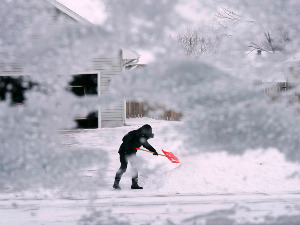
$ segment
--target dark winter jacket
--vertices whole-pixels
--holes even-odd
[[[123,140],[123,142],[120,147],[119,152],[121,154],[132,154],[137,152],[136,148],[140,148],[142,146],[156,154],[156,150],[149,144],[147,140],[155,136],[152,133],[152,129],[150,125],[147,124],[136,130],[131,131],[124,136],[122,140]]]

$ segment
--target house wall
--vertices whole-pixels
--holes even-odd
[[[100,56],[92,60],[91,65],[87,70],[96,71],[100,71],[100,95],[106,94],[108,92],[110,83],[113,78],[119,75],[122,71],[122,63],[121,54],[116,56]],[[101,109],[99,116],[101,116],[101,121],[100,122],[102,128],[107,127],[116,127],[124,125],[125,121],[124,120],[124,108],[123,101],[117,104],[108,108]]]
[[[110,81],[121,72],[123,68],[122,63],[121,53],[118,54],[113,56],[100,56],[93,59],[89,66],[82,71],[81,72],[90,74],[90,71],[100,74],[100,80],[97,82],[100,83],[100,96],[108,92]],[[124,104],[125,103],[121,102],[107,109],[102,109],[98,114],[101,118],[100,123],[101,127],[115,127],[124,125],[125,121]],[[54,0],[46,0],[54,7],[49,11],[54,23],[61,17],[65,17],[70,19],[70,21],[85,23],[89,23],[89,22],[75,13],[59,3]],[[15,63],[10,64],[4,63],[0,61],[0,76],[13,76],[18,75],[22,76],[22,68],[19,64]]]
[[[122,71],[122,64],[121,53],[114,56],[100,56],[93,59],[90,65],[85,71],[93,71],[100,72],[100,80],[98,77],[98,84],[102,85],[98,89],[99,95],[102,95],[108,92],[110,81],[117,75]],[[98,110],[98,115],[99,119],[98,121],[99,127],[115,127],[124,125],[125,121],[124,105],[121,101],[120,103],[113,106],[109,108]],[[56,1],[52,0],[48,0],[52,5],[56,7],[53,18],[55,20],[61,16],[68,16],[71,20],[75,20],[84,24],[91,23],[86,20],[71,10]]]

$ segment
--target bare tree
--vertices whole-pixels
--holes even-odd
[[[228,28],[227,22],[229,21],[233,23],[237,23],[241,21],[241,16],[230,10],[229,9],[221,8],[215,15],[214,19],[212,20],[214,21],[218,24],[224,28]]]
[[[184,49],[187,55],[193,55],[198,56],[205,52],[212,51],[218,43],[221,37],[217,36],[212,37],[204,36],[204,34],[208,32],[201,32],[200,28],[186,27],[185,30],[179,33],[173,37],[173,38],[179,42]]]
[[[252,41],[248,46],[251,52],[256,51],[260,53],[263,52],[267,52],[271,53],[280,52],[284,51],[286,43],[290,41],[290,36],[288,32],[283,26],[278,26],[274,29],[270,29],[271,31],[264,32],[262,37],[258,37],[257,41]],[[233,11],[225,8],[220,8],[216,14],[213,20],[214,21],[223,28],[228,29],[232,26],[241,23],[255,23],[255,21],[248,20],[244,18],[244,17]]]
[[[264,32],[263,40],[256,42],[252,42],[247,46],[249,47],[251,51],[256,50],[261,52],[265,51],[266,52],[272,53],[279,52],[283,52],[285,49],[286,44],[290,41],[290,39],[289,34],[287,30],[281,27],[277,27],[272,33],[269,31]]]

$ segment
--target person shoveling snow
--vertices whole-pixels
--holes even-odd
[[[153,153],[153,155],[158,155],[157,151],[149,144],[147,140],[154,137],[154,135],[152,132],[152,128],[150,125],[146,124],[140,128],[136,130],[131,131],[124,136],[122,140],[123,142],[120,147],[119,150],[120,159],[121,165],[119,169],[116,174],[115,179],[113,186],[114,189],[121,189],[119,185],[122,176],[126,171],[128,163],[128,160],[131,164],[133,172],[131,189],[144,189],[138,185],[138,173],[136,163],[136,155],[137,149],[141,147],[142,146],[144,147]]]

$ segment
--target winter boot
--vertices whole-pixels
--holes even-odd
[[[120,179],[117,178],[116,177],[113,185],[113,188],[119,190],[121,189],[119,185]]]
[[[132,182],[131,189],[143,189],[143,187],[140,187],[138,184],[138,179],[136,178],[131,180],[133,181]]]

